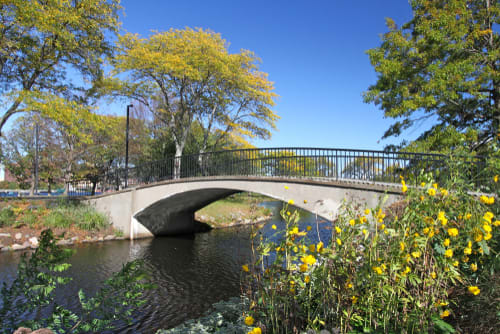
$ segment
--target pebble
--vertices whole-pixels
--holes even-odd
[[[104,241],[105,239],[106,241],[115,239],[115,236],[111,235],[106,235],[108,236],[104,237]]]
[[[11,249],[15,251],[18,250],[22,250],[28,248],[23,245],[17,244],[13,244],[11,247]]]
[[[104,238],[102,236],[97,239],[99,241],[104,241]]]
[[[57,245],[61,246],[72,245],[72,241],[70,240],[66,240],[62,239],[64,240],[60,240],[56,242],[56,246]]]
[[[11,249],[11,247],[10,246],[6,246],[2,248],[1,249],[2,252],[10,251]]]
[[[20,233],[16,233],[15,235],[15,239],[18,240],[20,240],[22,238],[22,234]]]
[[[0,233],[0,237],[10,238],[11,236],[11,234],[9,233]]]
[[[31,237],[30,239],[29,237],[29,242],[33,245],[38,245],[38,241],[37,237]]]
[[[75,236],[70,239],[74,242],[75,242],[79,240],[79,237],[77,236]]]

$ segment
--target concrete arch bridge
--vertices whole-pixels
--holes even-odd
[[[401,197],[400,175],[405,177],[409,184],[422,169],[438,171],[443,175],[446,171],[445,157],[440,155],[357,150],[308,148],[273,148],[224,151],[170,158],[165,160],[152,162],[114,171],[102,176],[99,180],[77,180],[69,184],[70,195],[80,196],[99,211],[108,215],[114,226],[122,230],[131,239],[156,235],[168,235],[194,232],[194,212],[211,203],[237,192],[247,191],[261,194],[284,201],[294,199],[295,205],[329,220],[334,219],[343,200],[354,201],[372,207],[376,206],[383,196],[387,195],[386,206]]]

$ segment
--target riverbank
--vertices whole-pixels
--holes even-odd
[[[211,228],[222,228],[259,223],[269,220],[272,216],[272,211],[268,208],[259,206],[259,204],[265,201],[269,201],[274,199],[258,194],[250,193],[238,193],[215,202],[203,208],[195,213],[195,220],[210,225]]]
[[[0,251],[12,251],[38,248],[39,236],[44,229],[51,228],[56,236],[60,236],[59,245],[71,245],[76,243],[97,242],[125,239],[122,232],[113,228],[106,216],[85,205],[74,202],[57,199],[51,200],[19,200],[0,201]]]

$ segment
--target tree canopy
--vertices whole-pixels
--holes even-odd
[[[108,38],[116,32],[119,26],[118,16],[119,0],[84,0],[72,1],[50,0],[5,0],[0,2],[0,98],[4,106],[0,118],[0,131],[9,118],[15,113],[27,111],[38,112],[61,123],[67,124],[69,130],[76,134],[82,119],[91,119],[88,104],[94,92],[92,82],[101,79],[103,58],[112,54],[113,44]]]
[[[117,79],[109,81],[108,89],[117,94],[127,96],[146,106],[170,131],[176,147],[176,156],[181,156],[194,122],[201,127],[204,134],[199,150],[204,151],[209,145],[209,137],[218,134],[221,138],[234,131],[249,137],[270,138],[270,129],[274,128],[277,115],[270,109],[274,104],[273,83],[267,79],[267,74],[258,70],[258,59],[251,51],[243,50],[234,54],[230,53],[226,42],[220,35],[208,30],[186,28],[182,30],[174,29],[164,32],[155,32],[148,38],[142,38],[135,34],[126,34],[120,37],[118,45],[119,52],[112,62],[116,77],[126,76],[126,80],[122,81]]]
[[[387,19],[388,32],[382,36],[382,45],[367,52],[378,76],[377,82],[364,93],[365,101],[374,103],[380,107],[386,117],[396,119],[395,123],[385,132],[383,138],[401,135],[405,129],[418,125],[423,120],[432,118],[434,123],[433,127],[422,134],[418,140],[432,142],[424,147],[430,150],[440,151],[473,138],[468,144],[470,149],[478,150],[498,138],[500,119],[500,37],[494,26],[500,24],[500,2],[491,0],[412,0],[413,18],[399,28],[392,19]],[[448,137],[438,135],[444,129],[458,140],[450,141]]]

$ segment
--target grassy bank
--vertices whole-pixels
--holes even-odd
[[[58,200],[22,200],[17,199],[0,202],[0,246],[3,247],[11,246],[15,244],[29,246],[29,240],[40,235],[41,231],[49,228],[53,230],[56,235],[64,234],[64,238],[72,239],[71,243],[92,239],[98,240],[107,236],[121,237],[122,233],[120,231],[113,229],[107,217],[90,207],[77,202],[58,199]]]
[[[251,223],[257,219],[262,219],[271,215],[271,209],[260,207],[258,204],[265,201],[272,200],[271,198],[257,194],[244,192],[232,195],[211,204],[196,212],[195,217],[197,220],[208,224],[215,228],[225,227],[237,224]]]

